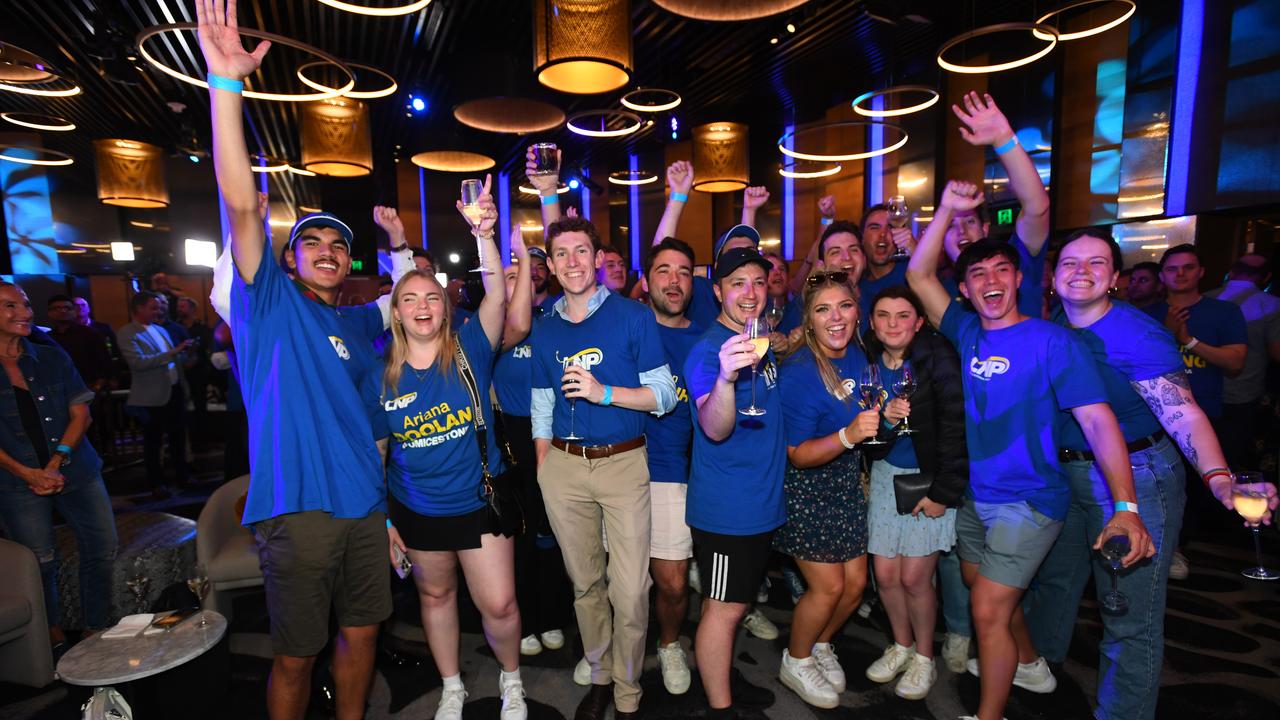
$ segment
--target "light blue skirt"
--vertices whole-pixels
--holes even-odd
[[[868,553],[890,559],[898,556],[923,557],[939,551],[948,551],[955,545],[955,508],[949,508],[940,518],[929,518],[922,512],[915,516],[897,514],[893,475],[917,473],[918,469],[897,467],[885,461],[877,461],[872,464],[870,505],[868,513]]]

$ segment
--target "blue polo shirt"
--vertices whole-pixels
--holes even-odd
[[[650,481],[687,483],[689,474],[689,459],[693,432],[688,389],[684,373],[685,362],[695,344],[703,333],[703,329],[693,324],[686,328],[674,328],[659,324],[658,329],[662,344],[676,387],[676,404],[674,410],[659,417],[646,415],[645,433],[648,449],[647,455]]]
[[[252,473],[242,522],[249,524],[287,513],[322,510],[340,518],[363,518],[384,504],[383,468],[358,385],[378,365],[372,342],[383,330],[382,314],[376,303],[352,307],[333,307],[311,299],[283,273],[265,242],[263,255],[251,285],[244,282],[238,272],[234,274],[231,295],[232,332],[249,423],[249,454]]]
[[[822,381],[815,358],[807,345],[783,361],[780,377],[784,416],[786,421],[786,444],[794,448],[809,440],[829,435],[848,425],[864,409],[860,401],[858,383],[866,361],[857,345],[851,343],[843,358],[829,358],[843,383],[844,388],[849,394],[847,400],[838,399],[830,393]]]
[[[375,368],[361,385],[376,438],[389,438],[388,449],[387,484],[392,495],[405,506],[427,517],[457,516],[478,510],[484,504],[479,495],[482,471],[474,424],[476,409],[455,364],[442,373],[439,360],[426,370],[416,370],[405,362],[395,390],[383,389],[383,368]],[[494,433],[492,405],[488,402],[494,351],[480,321],[466,323],[454,336],[467,355],[478,388],[486,430],[489,471],[496,476],[502,470],[502,460]]]
[[[766,410],[766,414],[755,417],[737,415],[735,427],[728,437],[718,442],[710,440],[694,417],[693,452],[687,498],[686,524],[708,532],[729,535],[754,535],[774,530],[786,521],[783,493],[783,480],[786,462],[783,409],[777,379],[777,361],[770,349],[761,362],[755,388],[756,405]],[[712,391],[719,374],[719,350],[726,340],[737,333],[718,321],[709,327],[691,350],[685,366],[692,413],[697,413],[696,400]],[[749,367],[739,371],[735,386],[735,408],[747,408],[752,399],[752,375]]]
[[[1069,486],[1065,469],[1058,461],[1057,419],[1059,411],[1106,401],[1106,394],[1096,367],[1086,345],[1069,330],[1033,317],[1006,328],[984,331],[978,315],[954,303],[945,310],[940,329],[957,349],[961,359],[972,496],[980,502],[1006,504],[1025,501],[1042,514],[1057,520],[1064,519],[1069,501]]]
[[[1247,326],[1242,311],[1233,303],[1202,296],[1196,303],[1190,306],[1187,328],[1191,336],[1216,347],[1234,344],[1248,344]],[[1193,396],[1209,418],[1219,418],[1223,410],[1223,391],[1225,376],[1222,369],[1210,363],[1190,350],[1181,350],[1183,366],[1188,375]],[[1163,326],[1169,309],[1167,302],[1160,302],[1140,309]]]
[[[1160,429],[1160,424],[1145,401],[1132,387],[1131,383],[1149,380],[1182,370],[1181,356],[1171,333],[1141,310],[1122,302],[1113,302],[1110,310],[1090,326],[1072,329],[1085,344],[1095,360],[1107,399],[1121,427],[1126,443],[1151,435]],[[1089,447],[1079,425],[1070,413],[1060,413],[1060,446],[1072,450],[1085,450]],[[1071,328],[1064,312],[1059,308],[1052,319],[1060,326]]]

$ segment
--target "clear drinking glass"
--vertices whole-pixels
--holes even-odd
[[[570,423],[569,434],[564,436],[563,440],[576,441],[584,439],[577,435],[575,429],[576,398],[567,398],[570,405]],[[582,366],[581,358],[575,356],[565,360],[564,365],[565,370],[572,366]]]
[[[126,581],[126,585],[135,598],[135,613],[145,612],[147,595],[150,580],[145,573],[145,566],[141,557],[136,557],[133,563],[132,573]]]
[[[883,388],[877,364],[868,364],[863,369],[860,376],[859,387],[865,409],[871,409],[880,403]],[[873,445],[886,444],[874,436],[862,442],[867,445]]]
[[[531,177],[536,176],[558,175],[560,170],[560,160],[556,143],[537,143],[532,145],[535,165],[535,169],[525,173]]]
[[[463,205],[462,211],[472,228],[473,232],[477,230],[483,216],[483,210],[479,204],[479,199],[483,193],[483,184],[480,180],[472,179],[462,180],[461,187],[461,201]],[[484,241],[477,236],[476,240],[479,265],[470,272],[488,273],[484,263]]]
[[[782,305],[774,300],[766,311],[763,316],[769,323],[772,328],[776,329],[781,324],[785,311]]]
[[[1128,601],[1126,596],[1118,590],[1118,575],[1122,566],[1121,562],[1123,557],[1129,553],[1131,548],[1128,537],[1124,535],[1118,535],[1110,538],[1105,542],[1099,552],[1103,559],[1107,561],[1111,582],[1111,590],[1101,598],[1101,610],[1110,615],[1121,615],[1128,611]]]
[[[896,396],[909,400],[912,395],[917,389],[917,384],[908,362],[904,360],[901,370],[901,374],[895,381],[893,387]],[[904,417],[898,431],[898,435],[908,435],[916,433],[909,426],[909,417]]]
[[[191,572],[186,581],[187,586],[190,591],[197,596],[200,606],[201,611],[198,626],[205,627],[208,623],[203,611],[204,602],[209,590],[209,583],[207,569],[205,565],[201,563],[196,565]]]
[[[1253,579],[1268,581],[1280,579],[1280,573],[1263,566],[1260,539],[1260,530],[1261,522],[1268,510],[1268,490],[1271,484],[1264,482],[1261,471],[1240,471],[1233,475],[1232,489],[1233,505],[1237,513],[1250,523],[1254,541],[1257,565],[1242,571],[1243,576]]]
[[[888,222],[890,228],[905,228],[910,221],[911,213],[903,195],[894,195],[887,204]],[[894,260],[902,260],[909,259],[909,253],[904,249],[898,248],[890,258]]]
[[[752,380],[751,384],[752,402],[748,408],[740,409],[738,413],[749,416],[760,416],[766,414],[765,410],[756,406],[756,381],[760,362],[768,352],[770,344],[769,338],[771,327],[768,320],[761,317],[747,319],[744,324],[744,332],[752,343],[757,360],[752,366]]]

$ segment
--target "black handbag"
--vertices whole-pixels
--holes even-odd
[[[481,460],[481,494],[485,502],[491,527],[507,538],[525,533],[525,513],[516,484],[517,479],[511,469],[516,464],[509,447],[505,448],[508,471],[497,476],[491,474],[488,462],[488,441],[481,397],[475,377],[462,346],[455,339],[455,355],[460,374],[469,393],[474,411],[472,420]]]
[[[893,481],[897,511],[901,515],[910,515],[921,499],[925,498],[934,481],[931,473],[894,474]]]

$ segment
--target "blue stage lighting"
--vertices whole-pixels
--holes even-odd
[[[568,187],[573,190],[579,190],[580,184],[579,180],[575,178],[568,181]]]
[[[425,111],[427,106],[426,102],[423,98],[412,96],[410,102],[410,106],[414,112],[421,113]]]

